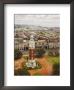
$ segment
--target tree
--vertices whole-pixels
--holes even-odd
[[[45,53],[45,50],[41,48],[37,49],[36,50],[36,57],[38,58],[42,57]]]
[[[22,56],[22,52],[16,49],[14,51],[14,59],[16,60],[21,58]]]
[[[53,64],[53,75],[59,75],[60,73],[60,63],[57,63]]]
[[[31,74],[27,71],[29,70],[24,69],[20,70],[22,69],[18,70],[15,70],[14,75],[29,75]]]

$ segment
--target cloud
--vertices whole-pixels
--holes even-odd
[[[28,15],[20,14],[16,14],[15,17],[15,24],[20,24],[33,25],[39,25],[37,26],[41,25],[39,26],[52,27],[59,27],[60,25],[60,15],[52,15],[54,14],[48,15],[43,14],[45,15]]]

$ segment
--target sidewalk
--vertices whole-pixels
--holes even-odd
[[[39,58],[37,61],[41,64],[42,68],[40,69],[35,70],[37,69],[34,70],[28,70],[31,75],[37,74],[42,75],[51,75],[53,70],[53,68],[52,64],[49,64],[47,60],[47,57],[42,57],[44,58]]]

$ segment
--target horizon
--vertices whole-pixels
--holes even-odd
[[[41,27],[45,27],[47,26],[34,25],[22,24],[15,24],[13,25],[18,25],[23,26],[21,25],[28,26],[32,26]],[[48,27],[46,28],[60,28],[60,26],[56,26],[54,27]]]

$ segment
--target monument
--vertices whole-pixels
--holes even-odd
[[[35,44],[34,35],[32,34],[30,35],[29,46],[29,58],[27,63],[26,64],[27,67],[33,68],[37,67],[36,66],[35,53]]]

